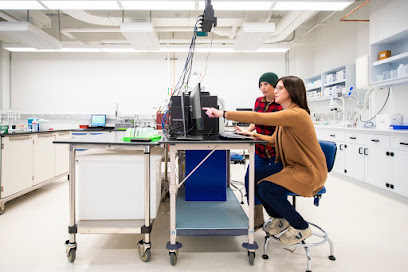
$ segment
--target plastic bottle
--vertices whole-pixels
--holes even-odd
[[[404,75],[404,65],[402,64],[400,64],[397,70],[398,77],[403,77]]]

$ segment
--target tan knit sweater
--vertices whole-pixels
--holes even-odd
[[[227,111],[226,118],[232,120],[247,123],[253,123],[261,125],[277,126],[275,133],[271,136],[263,135],[255,133],[255,136],[266,141],[276,149],[276,160],[282,162],[283,166],[283,171],[263,179],[284,187],[293,192],[306,197],[311,197],[323,187],[327,177],[327,167],[324,153],[321,148],[316,135],[312,120],[307,112],[296,104],[292,103],[289,108],[281,111],[269,113],[241,112]]]

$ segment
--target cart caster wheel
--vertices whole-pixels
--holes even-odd
[[[67,256],[68,261],[72,263],[75,261],[76,257],[76,248],[71,248],[68,253]]]
[[[332,255],[331,254],[328,258],[332,261],[335,261],[337,259]]]
[[[249,260],[249,264],[252,265],[254,264],[255,256],[255,252],[248,252]]]
[[[141,260],[145,262],[149,262],[151,258],[151,253],[150,248],[147,248],[145,252],[143,253],[139,253],[139,256]]]
[[[0,215],[4,214],[6,209],[4,205],[2,209],[0,206]]]
[[[175,266],[177,262],[177,254],[174,252],[169,252],[170,258],[170,262],[172,266]]]
[[[264,259],[269,259],[269,256],[265,254],[263,254],[262,257]]]

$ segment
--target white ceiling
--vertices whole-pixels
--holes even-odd
[[[20,8],[0,10],[0,39],[3,43],[3,48],[11,48],[15,51],[24,48],[34,47],[19,35],[14,35],[14,31],[5,30],[4,26],[11,22],[29,22],[35,29],[36,34],[42,38],[55,39],[55,44],[60,43],[57,50],[79,49],[113,51],[140,50],[130,38],[121,32],[121,24],[126,23],[150,23],[153,27],[151,33],[146,33],[158,38],[159,47],[149,46],[147,42],[144,50],[171,52],[188,50],[197,18],[204,13],[202,6],[205,1],[194,1],[182,0],[172,1],[177,10],[158,10],[170,1],[161,1],[152,0],[147,2],[156,5],[142,8],[146,10],[126,10],[126,5],[138,2],[129,0],[103,1],[105,5],[93,10],[74,8],[73,4],[89,2],[95,4],[101,1],[6,1],[0,0],[0,9],[7,6],[1,5],[21,2]],[[317,14],[318,10],[314,5],[317,1],[320,8],[325,9],[324,0],[304,1],[296,1],[301,3],[294,3],[285,10],[275,10],[279,4],[288,4],[295,1],[245,1],[211,0],[217,19],[217,25],[207,37],[198,37],[196,42],[198,50],[206,49],[231,51],[237,50],[244,51],[272,51],[278,49],[286,50],[289,42],[293,39],[295,30],[301,25]],[[269,27],[274,24],[274,31],[266,30],[246,36],[243,31],[245,23],[260,23]],[[270,7],[262,10],[248,10],[255,8],[257,3]],[[57,7],[58,2],[68,9],[49,9],[49,7]],[[313,8],[313,10],[298,10],[302,3],[308,4],[303,9]],[[192,2],[194,8],[188,7],[188,2]],[[355,1],[346,0],[348,6]],[[229,7],[221,6],[222,3],[231,5]],[[34,9],[23,9],[31,5]],[[45,34],[37,34],[37,29]],[[104,8],[109,1],[110,6]],[[185,5],[188,10],[183,10]],[[247,3],[253,4],[248,7]],[[51,52],[56,49],[50,48]]]

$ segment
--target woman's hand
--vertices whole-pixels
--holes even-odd
[[[223,116],[223,111],[218,110],[214,108],[203,107],[202,109],[207,111],[205,112],[210,118],[221,117]]]
[[[250,131],[247,129],[240,128],[239,126],[235,126],[234,128],[234,132],[236,132],[238,134],[247,135],[251,135],[251,131]]]

